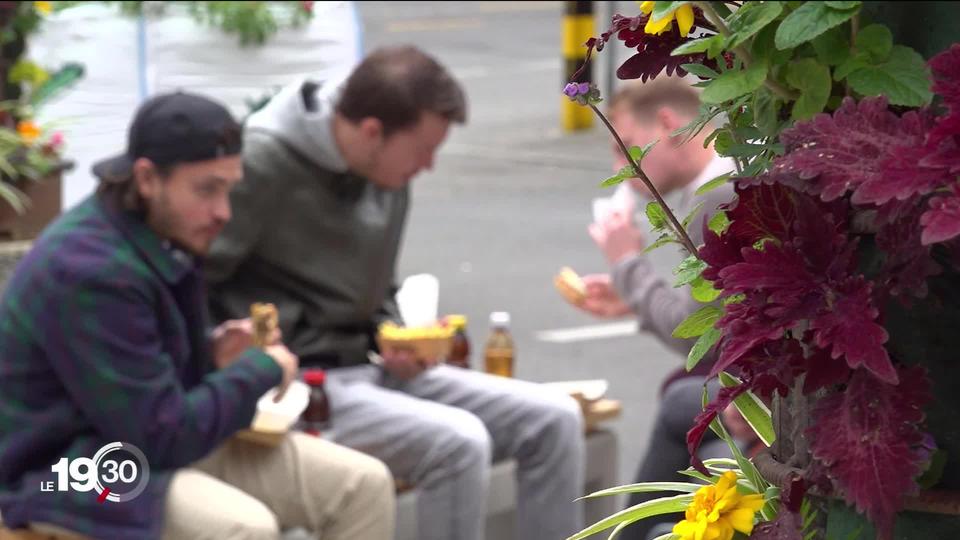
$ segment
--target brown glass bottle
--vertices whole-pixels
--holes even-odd
[[[304,372],[304,381],[310,388],[309,402],[301,417],[304,432],[318,437],[324,431],[330,429],[330,405],[325,389],[325,371],[318,369],[314,369]]]
[[[457,366],[466,369],[470,369],[470,353],[471,351],[469,339],[466,330],[467,318],[462,315],[451,315],[447,317],[447,323],[451,325],[455,331],[449,356],[447,360],[448,364]]]
[[[506,377],[513,377],[514,359],[514,344],[509,331],[510,317],[508,312],[495,312],[491,314],[490,321],[492,332],[486,343],[484,354],[485,360],[485,372]]]

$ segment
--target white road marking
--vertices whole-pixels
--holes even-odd
[[[623,322],[585,326],[562,329],[546,330],[536,333],[536,338],[541,341],[556,343],[566,343],[635,335],[638,331],[637,321],[627,321]]]

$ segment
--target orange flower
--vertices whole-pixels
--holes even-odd
[[[24,120],[18,123],[16,128],[18,133],[25,142],[29,144],[32,143],[40,137],[41,131],[39,127],[34,121]]]
[[[53,9],[52,2],[48,1],[35,1],[34,4],[35,9],[40,13],[44,15],[50,15]]]

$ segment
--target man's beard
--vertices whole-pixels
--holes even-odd
[[[163,239],[168,241],[176,247],[185,251],[193,255],[202,255],[202,253],[197,253],[195,247],[184,244],[176,238],[177,226],[181,221],[172,206],[165,190],[161,189],[156,199],[150,202],[149,219],[148,219],[150,227]]]

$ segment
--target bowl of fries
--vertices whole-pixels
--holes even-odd
[[[390,320],[380,325],[376,339],[381,351],[388,349],[401,349],[411,351],[417,358],[434,360],[444,358],[449,355],[455,330],[453,326],[438,323],[432,326],[410,327],[400,326]]]

